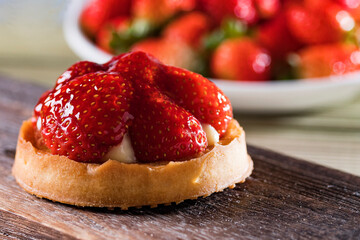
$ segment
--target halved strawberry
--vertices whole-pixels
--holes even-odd
[[[104,66],[93,62],[87,61],[81,61],[74,64],[70,67],[61,75],[59,77],[56,82],[56,87],[57,89],[64,85],[75,78],[86,74],[105,70]]]
[[[215,84],[199,74],[175,67],[168,66],[164,68],[164,76],[157,78],[158,83],[161,89],[175,101],[179,105],[190,112],[202,123],[207,123],[213,126],[221,136],[225,133],[229,122],[232,118],[232,108],[229,100]]]
[[[133,117],[129,112],[133,91],[131,83],[125,80],[118,74],[102,72],[97,72],[84,75],[72,80],[62,87],[57,90],[53,90],[43,101],[39,116],[41,124],[40,126],[41,132],[45,145],[50,149],[52,154],[56,154],[68,156],[71,159],[78,161],[99,162],[106,153],[110,147],[116,145],[121,142],[126,131]]]
[[[114,58],[105,65],[109,66],[109,71],[116,71],[120,72],[124,78],[131,80],[135,86],[150,85],[156,85],[161,89],[162,93],[168,96],[179,105],[194,115],[202,123],[209,123],[218,131],[221,136],[225,133],[229,122],[232,118],[232,108],[229,100],[216,85],[200,75],[186,70],[175,67],[163,65],[149,54],[142,52],[131,52]]]
[[[232,115],[231,103],[216,86],[200,75],[181,69],[164,65],[150,55],[143,52],[134,52],[117,56],[100,67],[108,72],[99,71],[79,76],[71,75],[67,80],[42,97],[34,112],[38,128],[41,133],[43,141],[53,154],[65,155],[76,161],[101,162],[103,157],[111,147],[120,144],[126,131],[129,135],[136,157],[139,162],[149,162],[167,160],[181,160],[196,156],[207,148],[207,139],[200,123],[209,123],[222,135],[226,130]]]
[[[103,65],[108,69],[109,72],[117,72],[121,74],[125,79],[132,82],[136,85],[142,84],[146,83],[153,84],[158,74],[162,67],[162,64],[155,58],[151,55],[144,52],[133,52],[119,55],[114,57],[108,62]]]
[[[205,150],[207,146],[207,142],[205,133],[202,128],[200,122],[192,115],[181,107],[176,105],[170,98],[160,92],[158,88],[151,85],[137,86],[138,90],[134,102],[133,108],[134,120],[129,132],[133,148],[137,159],[142,162],[152,162],[166,160],[181,160],[189,157],[193,157]]]

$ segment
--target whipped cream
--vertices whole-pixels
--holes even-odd
[[[202,127],[205,133],[207,138],[208,146],[212,146],[219,142],[219,134],[214,127],[209,124],[202,124]]]
[[[110,159],[125,163],[135,163],[136,161],[136,159],[134,151],[131,144],[130,137],[129,138],[128,134],[125,134],[121,143],[112,147],[109,152],[105,155],[105,159]]]

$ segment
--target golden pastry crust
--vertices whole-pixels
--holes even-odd
[[[113,160],[109,160],[102,164],[92,164],[73,161],[64,156],[53,155],[44,149],[37,147],[37,141],[31,121],[24,122],[20,130],[15,159],[12,171],[19,185],[28,192],[42,198],[46,198],[58,202],[80,206],[103,207],[119,207],[123,209],[148,205],[155,206],[159,204],[178,203],[188,199],[193,199],[203,196],[207,196],[215,192],[219,192],[228,187],[232,187],[237,183],[243,182],[252,173],[253,163],[247,153],[244,132],[235,119],[232,121],[225,136],[221,139],[220,143],[209,149],[200,157],[184,161],[155,163],[136,163],[132,164],[124,163]]]

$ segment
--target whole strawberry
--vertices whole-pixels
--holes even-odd
[[[256,40],[264,47],[269,51],[272,57],[278,60],[286,59],[287,55],[301,48],[302,44],[293,36],[289,29],[287,25],[286,18],[286,14],[283,10],[273,18],[258,27],[256,31]]]
[[[81,14],[80,19],[80,23],[85,32],[91,37],[93,38],[101,28],[105,22],[115,17],[120,16],[127,16],[130,12],[131,0],[91,0],[85,7]]]
[[[111,43],[113,39],[113,34],[123,33],[127,31],[130,25],[130,21],[128,17],[121,16],[112,19],[108,21],[103,25],[99,31],[96,36],[96,43],[100,48],[109,53],[115,53],[115,49],[112,48]]]
[[[131,122],[132,117],[129,113],[132,96],[133,92],[131,83],[126,81],[118,74],[102,72],[97,72],[84,75],[74,79],[57,90],[52,91],[43,101],[38,120],[41,133],[45,144],[50,150],[52,154],[64,155],[76,161],[99,162],[111,147],[121,142],[125,133]]]
[[[178,41],[174,39],[162,38],[150,38],[139,42],[133,45],[131,49],[133,51],[142,51],[150,54],[154,56],[164,63],[170,65],[188,69],[193,71],[197,71],[201,66],[199,59],[196,53],[193,48],[186,43],[182,41]]]
[[[299,52],[299,62],[297,67],[298,73],[300,78],[314,78],[327,76],[332,75],[340,75],[352,71],[360,69],[360,51],[358,47],[351,45],[335,43],[336,44],[330,44],[318,45],[312,46],[305,48]]]
[[[211,16],[211,17],[217,25],[220,25],[224,19],[229,18],[235,18],[243,21],[249,24],[253,24],[258,20],[258,16],[254,1],[255,0],[228,0],[224,2],[223,0],[198,0],[198,8],[206,13]]]
[[[195,0],[184,0],[180,1],[168,0],[133,0],[132,5],[131,12],[132,10],[132,15],[136,18],[143,19],[147,21],[153,25],[159,25],[163,23],[172,17],[177,13],[181,11],[188,11],[192,10],[195,6]]]
[[[270,79],[270,70],[271,58],[267,51],[261,47],[252,40],[248,38],[236,38],[224,41],[215,51],[211,59],[211,69],[215,77],[222,79],[253,81],[264,81]]]
[[[165,28],[163,33],[164,37],[173,40],[182,42],[194,48],[198,48],[201,47],[202,41],[205,35],[209,32],[210,28],[210,19],[204,14],[200,12],[193,12],[184,15],[176,19],[172,22]]]
[[[313,44],[330,43],[340,41],[345,38],[345,34],[353,29],[355,25],[354,19],[352,18],[350,14],[337,4],[331,1],[325,1],[308,1],[302,4],[292,4],[286,9],[287,23],[291,33],[301,42],[305,44]]]
[[[280,11],[281,7],[281,1],[279,0],[254,0],[257,11],[259,16],[264,19],[268,19],[273,17]]]

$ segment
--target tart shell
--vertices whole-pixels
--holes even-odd
[[[35,132],[31,120],[26,120],[20,130],[15,159],[12,171],[18,184],[28,192],[42,198],[46,198],[54,201],[78,206],[103,207],[119,207],[124,210],[130,207],[155,206],[162,204],[178,203],[188,199],[194,199],[207,196],[215,192],[221,191],[228,187],[234,187],[236,183],[241,183],[252,173],[253,163],[247,152],[244,132],[236,120],[232,120],[224,137],[216,144],[199,157],[183,161],[175,161],[156,163],[123,163],[113,160],[109,160],[102,164],[84,163],[74,161],[64,156],[54,155],[47,150],[38,146]]]

